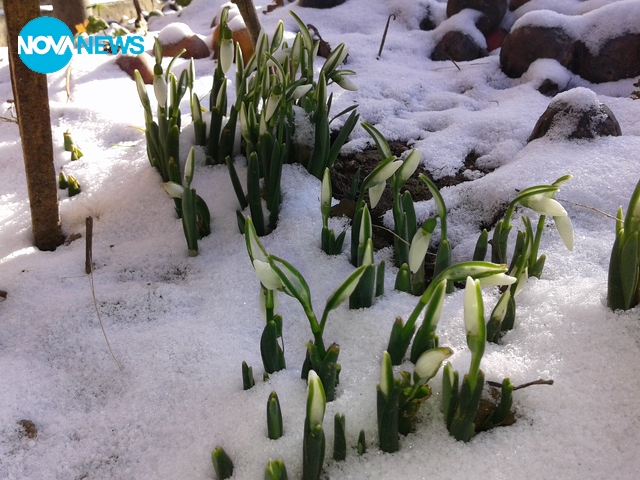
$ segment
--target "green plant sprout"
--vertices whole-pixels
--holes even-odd
[[[307,354],[302,370],[301,376],[306,379],[310,370],[315,370],[322,380],[328,401],[332,401],[335,396],[335,389],[339,381],[340,366],[337,362],[340,350],[339,346],[335,342],[326,348],[323,338],[323,334],[329,312],[336,308],[348,298],[356,288],[364,273],[366,266],[360,267],[353,271],[333,292],[327,300],[319,322],[311,304],[311,295],[309,287],[304,278],[298,270],[285,260],[274,255],[268,254],[260,242],[251,220],[248,216],[245,221],[245,236],[248,252],[257,275],[264,289],[274,291],[281,291],[297,299],[309,321],[314,340],[307,343]],[[284,353],[279,350],[274,354],[284,362]]]
[[[530,187],[520,192],[509,205],[503,219],[499,221],[494,230],[493,239],[490,243],[492,247],[492,263],[506,263],[507,257],[508,238],[512,228],[511,219],[517,206],[521,205],[530,208],[540,215],[533,241],[531,254],[528,264],[529,276],[540,277],[544,264],[544,256],[538,257],[538,251],[546,216],[552,216],[561,237],[569,251],[573,249],[573,227],[566,211],[559,202],[554,199],[555,193],[559,191],[561,184],[570,179],[572,175],[566,175],[559,178],[551,185],[541,185]]]
[[[270,459],[265,470],[264,480],[288,480],[287,471],[283,459],[272,460]]]
[[[640,266],[640,182],[638,182],[630,199],[626,214],[623,218],[622,206],[617,210],[616,237],[612,249],[609,266],[608,277],[607,306],[613,310],[627,310],[636,306],[640,301],[640,290],[639,286]]]
[[[283,425],[281,409],[278,397],[276,392],[272,390],[267,402],[267,430],[269,439],[275,440],[280,438],[283,434]]]
[[[401,317],[397,317],[392,328],[387,349],[393,365],[399,365],[404,361],[404,357],[416,330],[416,323],[423,310],[428,308],[420,328],[421,332],[414,341],[416,346],[412,347],[412,358],[417,359],[424,351],[438,346],[438,340],[435,331],[441,309],[439,305],[441,301],[440,296],[444,294],[442,290],[446,288],[446,281],[461,281],[470,276],[475,279],[481,279],[484,285],[508,285],[514,283],[516,279],[505,274],[508,266],[480,261],[469,261],[452,265],[443,270],[430,284],[420,298],[405,324]]]
[[[145,134],[147,145],[147,155],[151,165],[158,170],[164,182],[173,182],[181,185],[182,179],[179,166],[180,152],[179,146],[181,115],[179,106],[187,87],[189,71],[184,69],[178,80],[171,70],[172,66],[176,59],[183,54],[185,50],[178,53],[170,62],[165,72],[162,66],[162,47],[156,37],[154,45],[154,52],[155,60],[153,85],[155,97],[157,101],[157,115],[155,120],[152,112],[151,105],[144,82],[139,71],[135,70],[135,77],[138,95],[144,108],[145,122]],[[175,206],[178,217],[182,216],[180,198],[175,198]]]
[[[306,411],[306,416],[304,425],[303,448],[303,480],[319,480],[323,467],[325,452],[325,436],[323,428],[323,423],[326,404],[326,399],[322,381],[318,376],[315,371],[311,370],[308,376],[308,387]]]
[[[65,151],[71,152],[71,158],[70,156],[71,161],[77,160],[83,156],[83,154],[77,146],[74,141],[69,131],[68,130],[63,133],[64,147]]]
[[[80,193],[81,193],[81,186],[77,179],[72,175],[70,174],[67,178],[67,183],[68,197],[72,197]]]
[[[218,480],[225,480],[229,478],[233,475],[234,466],[232,460],[221,446],[217,446],[212,452],[212,460],[215,472]]]
[[[253,374],[253,370],[244,360],[242,363],[242,370],[243,390],[247,390],[251,388],[255,385],[255,382]]]
[[[362,455],[367,452],[366,451],[367,449],[366,444],[365,431],[362,429],[359,434],[357,446],[357,449],[358,455]]]
[[[344,240],[347,230],[343,230],[336,238],[334,231],[329,228],[329,219],[331,211],[332,192],[330,170],[327,166],[324,171],[322,182],[321,195],[321,208],[322,222],[321,247],[323,251],[329,255],[337,255],[342,252]]]
[[[441,348],[434,348],[422,354],[416,364],[413,375],[405,371],[401,371],[401,378],[394,377],[391,358],[388,352],[383,352],[380,380],[376,387],[377,393],[377,410],[379,441],[379,445],[382,451],[392,453],[399,450],[399,434],[407,435],[413,430],[416,417],[421,405],[431,394],[431,389],[425,384],[435,376],[443,361],[454,353],[450,348],[443,347]]]
[[[486,330],[480,280],[475,280],[471,277],[467,277],[464,298],[464,320],[466,331],[467,344],[472,354],[469,372],[464,376],[460,390],[458,372],[454,371],[450,362],[445,365],[443,377],[443,411],[448,430],[455,439],[467,442],[472,438],[477,429],[475,422],[484,386],[484,374],[480,368],[481,359],[484,353],[486,341]],[[507,377],[502,384],[502,393],[500,402],[491,413],[483,422],[482,429],[492,428],[501,424],[505,419],[511,408],[513,387]]]
[[[425,263],[431,237],[436,227],[436,218],[429,218],[422,224],[421,228],[416,230],[410,243],[406,262],[401,265],[396,280],[396,289],[418,295],[422,294],[432,279],[425,279]],[[433,278],[437,277],[441,272],[451,264],[451,249],[447,234],[447,215],[444,200],[435,184],[425,174],[420,174],[419,178],[427,186],[431,193],[436,207],[437,216],[440,220],[441,234],[440,242],[437,250],[433,272]],[[411,211],[413,206],[409,207],[410,197],[405,194],[406,202],[405,211]],[[451,293],[453,289],[453,281],[448,281],[446,287],[447,293]],[[401,226],[405,222],[401,220]]]
[[[306,25],[291,11],[301,28],[290,47],[284,41],[284,24],[280,21],[271,39],[262,31],[258,39],[255,52],[245,64],[239,45],[235,48],[236,80],[236,102],[228,109],[226,74],[233,62],[234,55],[231,29],[227,25],[228,7],[223,10],[220,19],[219,61],[214,73],[210,102],[211,117],[208,144],[208,164],[226,163],[241,210],[250,207],[251,216],[259,236],[264,235],[276,227],[279,213],[280,199],[280,180],[283,163],[298,161],[320,180],[325,167],[331,167],[344,143],[357,123],[358,116],[351,106],[329,121],[332,95],[326,96],[327,84],[334,83],[352,88],[346,77],[356,72],[337,69],[349,51],[341,43],[326,60],[320,71],[318,81],[314,81],[314,62],[317,55],[318,43],[314,45]],[[311,155],[300,155],[301,147],[295,144],[295,107],[301,107],[314,126],[314,148]],[[248,167],[246,196],[243,190],[232,160],[235,134],[239,119]],[[351,114],[332,143],[329,127],[331,121],[349,112]],[[260,178],[264,178],[266,208],[269,213],[267,223],[263,217],[260,183]],[[243,217],[239,215],[239,227],[243,229]]]
[[[206,204],[191,186],[194,173],[194,148],[191,147],[185,166],[184,179],[184,187],[179,183],[170,181],[163,183],[163,187],[168,194],[181,202],[180,207],[182,214],[182,220],[183,228],[188,247],[188,252],[189,256],[198,256],[198,240],[210,234],[210,213]]]
[[[553,198],[562,183],[570,179],[570,174],[560,178],[550,185],[541,185],[528,188],[519,193],[509,206],[503,220],[499,221],[494,232],[494,237],[492,242],[492,259],[497,257],[506,258],[501,252],[506,252],[509,233],[512,227],[510,220],[518,204],[530,208],[540,215],[535,233],[528,215],[521,216],[525,231],[518,231],[510,266],[509,273],[518,280],[503,292],[490,317],[487,327],[487,340],[491,342],[497,342],[503,333],[513,328],[516,312],[515,298],[524,288],[529,276],[541,277],[546,257],[545,253],[538,256],[538,252],[545,221],[548,215],[552,216],[554,220],[559,233],[565,245],[571,251],[573,247],[573,228],[569,217],[565,209]],[[484,242],[484,231],[479,238],[474,257],[482,254]]]
[[[265,327],[261,336],[260,347],[264,370],[267,375],[286,368],[284,353],[284,345],[282,337],[282,316],[276,313],[278,302],[278,290],[282,287],[279,278],[268,268],[268,254],[259,241],[252,221],[245,222],[245,240],[251,261],[261,283],[259,296],[261,317],[265,323]],[[279,343],[279,338],[282,344]]]

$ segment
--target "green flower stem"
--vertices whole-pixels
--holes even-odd
[[[334,421],[334,451],[333,456],[334,460],[338,461],[342,461],[346,459],[346,435],[345,416],[338,413],[335,414]]]
[[[393,453],[399,450],[399,405],[401,390],[400,380],[394,378],[394,382],[390,391],[386,397],[378,384],[377,389],[377,406],[379,445],[381,450],[388,453]]]

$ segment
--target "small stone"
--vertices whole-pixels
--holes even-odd
[[[447,60],[460,61],[469,61],[487,56],[487,50],[477,44],[471,36],[463,32],[457,31],[451,31],[446,33],[438,43],[431,54],[431,59],[435,61],[443,61]]]
[[[153,74],[154,60],[148,53],[144,53],[137,55],[131,55],[129,54],[125,55],[119,54],[115,61],[117,65],[133,79],[135,79],[134,73],[136,69],[139,71],[145,84],[149,85],[153,84]]]
[[[25,419],[18,421],[17,424],[23,427],[24,431],[23,433],[27,438],[32,439],[36,438],[38,433],[37,428],[33,422],[29,420]]]
[[[538,120],[528,140],[529,141],[546,136],[556,139],[591,139],[601,136],[618,136],[622,135],[620,126],[612,111],[605,105],[599,101],[595,93],[586,88],[579,87],[557,95],[551,102],[546,110]]]

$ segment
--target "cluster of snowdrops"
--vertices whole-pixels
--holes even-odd
[[[488,414],[477,415],[486,380],[480,366],[486,342],[497,342],[504,332],[514,327],[517,295],[525,288],[528,276],[541,277],[546,257],[538,252],[547,217],[551,217],[568,250],[573,249],[573,229],[566,211],[554,197],[570,174],[548,185],[535,185],[520,192],[507,207],[505,215],[495,226],[491,241],[486,230],[480,233],[472,259],[453,264],[447,232],[447,207],[435,184],[426,175],[419,176],[433,196],[437,215],[419,224],[410,192],[402,188],[418,167],[421,153],[414,149],[401,159],[393,155],[387,141],[373,125],[360,122],[376,145],[382,161],[361,181],[357,174],[351,191],[356,208],[351,227],[350,259],[354,269],[327,299],[320,318],[312,308],[310,288],[301,273],[285,259],[267,253],[259,239],[277,227],[281,199],[280,184],[283,163],[297,162],[322,181],[320,246],[329,256],[342,253],[346,231],[336,234],[329,226],[332,198],[330,171],[344,143],[360,120],[355,106],[331,116],[332,95],[327,95],[327,87],[334,83],[346,89],[356,89],[348,77],[356,72],[341,68],[349,49],[341,43],[317,70],[318,41],[314,41],[303,21],[292,12],[300,29],[291,45],[284,41],[284,27],[281,21],[271,38],[262,32],[253,55],[246,62],[239,46],[233,45],[228,8],[221,13],[218,61],[209,98],[208,122],[194,88],[195,70],[193,62],[178,78],[171,71],[173,61],[163,70],[161,46],[156,41],[153,91],[157,104],[155,115],[144,83],[137,73],[137,88],[145,113],[145,131],[149,161],[161,174],[165,190],[174,198],[176,212],[182,221],[190,257],[198,254],[198,240],[210,233],[209,208],[191,185],[195,173],[193,145],[183,168],[179,164],[181,121],[180,104],[188,88],[196,145],[206,148],[208,164],[226,164],[239,204],[237,217],[259,284],[260,312],[266,324],[259,343],[265,375],[287,368],[282,342],[283,320],[277,311],[280,292],[297,299],[309,321],[313,341],[309,340],[301,377],[309,382],[303,442],[303,480],[319,480],[325,460],[324,414],[326,402],[334,401],[340,373],[339,344],[327,342],[323,336],[330,312],[348,299],[349,308],[369,308],[384,291],[385,262],[374,263],[371,210],[376,206],[389,182],[393,195],[395,288],[418,296],[417,305],[405,322],[398,316],[391,328],[388,345],[382,356],[380,380],[376,387],[379,449],[391,453],[399,449],[399,436],[412,432],[421,405],[432,394],[428,384],[453,351],[438,342],[437,327],[446,294],[452,292],[456,284],[464,286],[464,326],[472,363],[462,378],[449,362],[444,366],[442,407],[448,430],[458,440],[469,441],[475,433],[504,424],[511,411],[513,386],[506,377]],[[626,217],[620,208],[609,274],[608,304],[613,309],[630,309],[638,303],[638,276],[640,260],[640,182],[632,197]],[[268,438],[277,439],[282,435],[282,415],[277,394],[273,391],[267,402]],[[339,461],[346,457],[345,417],[336,414],[332,457]],[[218,478],[231,477],[234,465],[222,447],[217,447],[211,455]],[[244,187],[232,161],[237,128],[240,128],[247,171]],[[485,319],[481,287],[500,285],[501,295],[489,318]],[[539,215],[535,223],[524,213],[510,254],[509,243],[514,213],[524,207]],[[265,479],[288,478],[283,460],[270,460],[265,470]],[[313,144],[304,144],[295,133],[302,120],[313,127]],[[426,275],[432,234],[440,228],[432,275]],[[227,74],[235,62],[235,101],[229,106]],[[242,377],[245,390],[254,386],[253,368],[242,362]],[[415,366],[412,372],[393,372],[408,357]],[[340,129],[331,133],[330,123],[348,114]],[[367,444],[361,430],[356,451],[363,454]],[[490,261],[485,261],[491,245]]]

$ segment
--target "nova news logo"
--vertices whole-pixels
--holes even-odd
[[[130,35],[123,37],[97,36],[83,37],[79,36],[76,43],[70,29],[61,21],[52,17],[41,17],[32,20],[25,25],[18,36],[18,51],[20,59],[27,67],[36,72],[46,74],[56,72],[66,67],[71,60],[74,53],[79,54],[106,54],[120,50],[124,53],[139,54],[144,53],[144,37]]]

